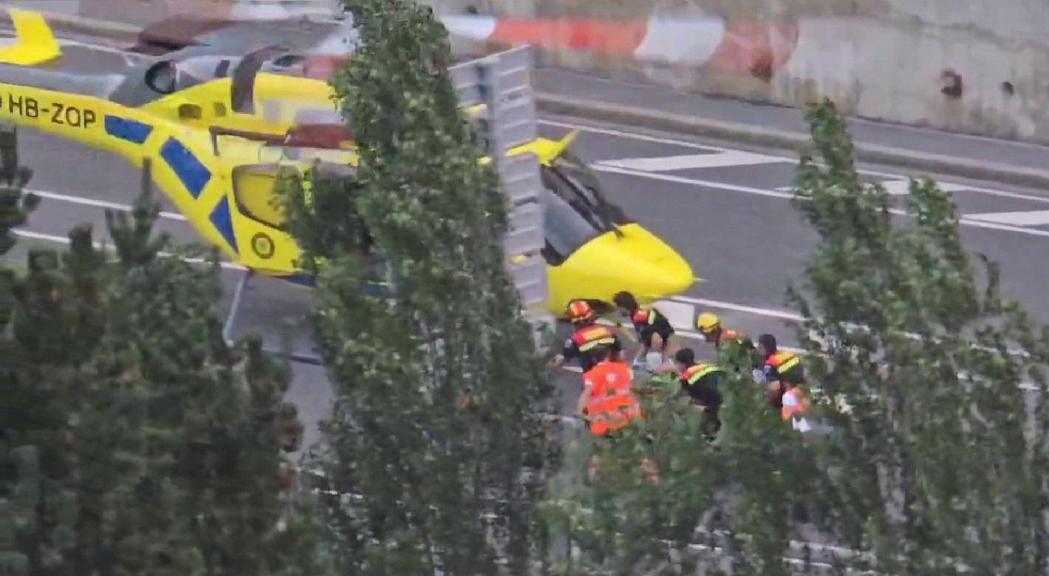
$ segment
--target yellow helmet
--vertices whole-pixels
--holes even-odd
[[[696,324],[700,332],[707,333],[712,331],[719,327],[720,323],[718,316],[712,313],[701,313],[697,319]]]

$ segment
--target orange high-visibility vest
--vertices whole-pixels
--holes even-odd
[[[584,382],[592,387],[592,394],[587,407],[591,431],[594,435],[602,436],[625,427],[633,420],[642,416],[640,403],[631,389],[632,375],[630,368],[624,363],[606,361],[598,364],[584,375]]]
[[[791,369],[800,364],[801,360],[797,355],[789,352],[778,352],[768,357],[766,364],[776,369],[778,374],[782,376]]]
[[[572,337],[580,352],[587,352],[601,345],[610,346],[614,344],[616,339],[615,333],[608,327],[599,325],[583,327],[576,331]]]
[[[724,373],[724,370],[717,366],[703,363],[698,363],[684,370],[682,374],[682,379],[687,382],[690,386],[695,384],[704,377],[714,373]]]
[[[660,314],[657,310],[648,308],[639,308],[632,316],[632,320],[635,325],[639,326],[647,324],[650,325],[654,324],[659,318]]]
[[[781,413],[783,420],[787,421],[791,420],[794,416],[801,416],[808,412],[810,406],[810,402],[807,396],[800,387],[796,386],[783,394],[783,399]],[[789,403],[788,400],[794,400]],[[792,406],[787,404],[795,404]]]

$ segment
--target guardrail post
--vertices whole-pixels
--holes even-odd
[[[478,133],[498,173],[502,189],[509,203],[509,229],[503,242],[507,268],[520,295],[526,316],[537,329],[537,345],[543,345],[541,332],[552,328],[555,319],[542,308],[548,298],[547,266],[541,252],[545,244],[544,216],[541,195],[543,190],[538,156],[531,154],[506,155],[509,150],[535,140],[537,136],[535,103],[531,81],[533,65],[533,55],[531,46],[524,46],[453,66],[449,69],[462,107],[470,112]]]

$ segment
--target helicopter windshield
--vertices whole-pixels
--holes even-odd
[[[545,219],[546,245],[542,253],[549,264],[559,265],[581,246],[604,233],[617,231],[617,226],[630,223],[621,208],[607,201],[600,192],[598,180],[584,164],[567,152],[549,166],[542,166],[541,170],[545,191],[543,202]]]

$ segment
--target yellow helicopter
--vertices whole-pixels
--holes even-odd
[[[220,248],[229,259],[259,273],[309,285],[311,280],[297,265],[301,253],[293,237],[282,226],[284,219],[273,200],[279,180],[293,170],[301,173],[320,161],[338,166],[356,165],[353,143],[334,104],[332,88],[326,81],[287,74],[282,68],[299,57],[284,48],[269,46],[234,54],[195,48],[176,58],[135,60],[120,52],[79,44],[60,45],[41,13],[9,9],[16,35],[14,42],[0,48],[0,119],[121,155],[137,167],[150,160],[154,181],[203,238]],[[575,133],[561,140],[539,139],[512,150],[510,154],[533,153],[539,157],[545,195],[542,202],[547,242],[542,254],[547,263],[549,292],[546,309],[560,317],[571,300],[584,299],[606,307],[616,292],[626,289],[645,302],[684,292],[693,282],[693,270],[681,256],[603,197],[597,179],[568,149]]]

